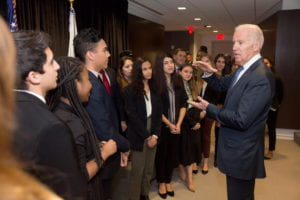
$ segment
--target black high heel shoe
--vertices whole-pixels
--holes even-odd
[[[174,190],[170,191],[169,192],[166,188],[167,194],[168,195],[172,197],[176,196],[175,195],[175,194]]]
[[[172,196],[170,197],[174,197],[175,196],[175,192],[173,191],[167,191],[167,195]]]
[[[160,193],[159,190],[159,184],[158,186],[158,192],[159,196],[163,199],[166,199],[167,197],[167,193]]]
[[[193,175],[194,174],[197,174],[198,172],[198,170],[192,170]]]
[[[159,196],[163,199],[166,199],[167,197],[167,193],[163,193],[163,194],[158,191]]]

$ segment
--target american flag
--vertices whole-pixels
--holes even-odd
[[[11,32],[18,31],[18,27],[16,11],[16,0],[7,0],[7,5],[8,13],[7,11],[8,18],[9,28]]]

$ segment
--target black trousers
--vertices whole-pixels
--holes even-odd
[[[120,168],[120,152],[117,152],[108,158],[105,163],[102,170],[100,171],[101,175],[102,190],[101,188],[101,190],[103,193],[104,200],[108,200],[112,198],[112,181],[115,175],[116,175]]]
[[[269,149],[270,151],[274,151],[275,150],[276,140],[276,124],[278,113],[278,111],[274,111],[270,110],[268,116],[267,122],[269,138]]]
[[[254,195],[255,179],[251,180],[244,180],[235,178],[227,175],[226,177],[227,185],[227,194],[228,200],[254,200]]]
[[[178,166],[179,162],[179,143],[180,135],[178,134],[171,134],[169,129],[165,127],[162,127],[161,135],[159,145],[158,143],[155,161],[156,174],[156,178],[158,183],[170,183],[171,181],[173,169]]]

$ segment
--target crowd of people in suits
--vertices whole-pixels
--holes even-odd
[[[0,18],[0,48],[1,58],[9,57],[16,60],[16,72],[9,72],[10,82],[8,89],[14,88],[14,93],[7,96],[10,105],[15,94],[15,126],[5,123],[0,125],[5,128],[6,134],[12,132],[13,153],[24,163],[22,167],[11,168],[23,176],[23,182],[28,181],[27,191],[21,194],[37,196],[33,199],[75,199],[107,200],[112,199],[113,179],[121,167],[130,166],[128,200],[148,200],[151,181],[155,178],[158,185],[158,195],[164,199],[175,194],[172,184],[173,169],[178,167],[179,175],[190,191],[195,192],[196,188],[193,182],[193,174],[197,174],[199,165],[203,176],[209,172],[208,162],[210,153],[212,127],[215,126],[215,150],[214,165],[227,175],[227,183],[228,199],[254,199],[254,188],[255,178],[261,178],[265,176],[263,161],[263,128],[266,121],[273,94],[272,72],[264,65],[259,53],[262,45],[260,29],[253,25],[242,25],[235,30],[234,43],[235,62],[245,67],[249,60],[243,57],[244,51],[239,45],[250,41],[250,36],[243,34],[246,29],[258,37],[251,44],[254,50],[247,49],[250,59],[255,58],[249,65],[250,69],[237,81],[235,77],[239,72],[233,71],[231,57],[225,54],[218,54],[213,61],[204,47],[194,63],[186,58],[187,52],[178,48],[171,54],[160,54],[153,63],[147,58],[134,58],[131,51],[124,51],[120,57],[120,65],[115,69],[108,67],[110,54],[105,41],[97,30],[90,28],[81,30],[74,40],[75,57],[60,57],[55,59],[49,46],[50,38],[46,33],[35,31],[21,31],[11,34],[7,31],[2,33],[4,24]],[[274,132],[276,117],[272,112],[272,122],[268,123],[270,134],[270,152],[275,151]],[[278,111],[282,97],[282,92],[278,92],[278,99],[274,99],[270,112]],[[12,50],[9,56],[2,44],[6,39],[10,44],[4,47]],[[3,62],[2,66],[13,69],[14,63]],[[8,110],[8,119],[13,117],[12,111]],[[14,73],[17,80],[13,87]],[[5,102],[2,96],[0,103]],[[10,157],[12,163],[16,161]]]

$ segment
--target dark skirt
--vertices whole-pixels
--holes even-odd
[[[185,166],[189,165],[195,162],[198,163],[201,161],[201,133],[200,129],[196,130],[191,130],[187,125],[183,124],[181,129],[180,140],[180,149],[179,158],[180,164],[181,164]]]

